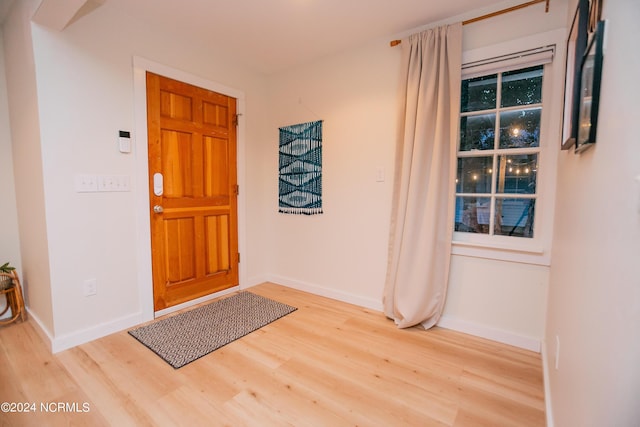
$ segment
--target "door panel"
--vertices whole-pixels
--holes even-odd
[[[229,255],[230,251],[228,246],[230,229],[229,228],[229,220],[227,215],[211,215],[206,217],[206,226],[205,230],[207,243],[207,264],[206,266],[207,274],[212,274],[227,271],[230,267],[230,262]]]
[[[223,192],[225,188],[229,188],[229,179],[228,175],[229,167],[228,162],[225,160],[229,158],[229,152],[227,140],[220,138],[204,137],[204,156],[205,161],[204,166],[204,195],[208,197],[212,197]]]
[[[236,113],[236,99],[153,74],[147,72],[147,95],[149,144],[150,204],[154,293],[155,311],[234,286],[238,285],[236,162],[236,131],[234,120]],[[156,171],[164,174],[163,196],[153,194],[153,175]],[[154,206],[161,206],[162,213],[154,213]]]
[[[195,233],[195,222],[193,218],[178,218],[176,219],[165,219],[164,221],[166,248],[165,257],[166,255],[165,263],[167,282],[175,283],[196,278],[195,269],[196,248]]]

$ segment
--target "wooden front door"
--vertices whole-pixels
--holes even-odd
[[[156,311],[238,285],[237,190],[236,145],[236,99],[147,72],[147,103],[150,207],[154,300],[154,307]]]

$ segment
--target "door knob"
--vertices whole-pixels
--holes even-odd
[[[161,213],[163,213],[163,207],[159,205],[155,205],[153,208],[153,211],[158,214]]]

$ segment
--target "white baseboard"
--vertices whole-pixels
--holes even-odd
[[[541,349],[540,340],[531,337],[519,335],[511,332],[496,329],[479,324],[458,319],[447,316],[442,316],[437,325],[444,328],[454,330],[483,338],[510,345],[539,353]]]
[[[94,340],[135,326],[143,322],[143,313],[140,312],[122,317],[109,322],[104,323],[71,333],[55,337],[52,341],[51,350],[54,354],[59,352]]]
[[[545,340],[542,340],[542,349],[541,356],[542,354],[543,372],[544,393],[545,399],[545,411],[547,423],[547,427],[554,427],[553,413],[552,408],[551,400],[550,379],[550,367],[549,362],[548,351]]]
[[[53,339],[51,349],[53,354],[81,344],[127,329],[131,328],[149,320],[145,318],[142,312],[138,312],[130,315],[75,332],[57,337]],[[186,303],[174,306],[154,313],[155,317],[161,316],[211,300],[239,290],[238,286],[232,288],[199,298]]]
[[[57,353],[65,350],[126,329],[134,327],[151,319],[145,319],[142,312],[136,313],[78,331],[63,335],[55,338],[44,326],[41,320],[32,312],[27,308],[28,315],[34,322],[36,327],[36,331],[48,346],[51,353]],[[156,317],[187,308],[230,293],[238,291],[239,287],[235,287],[230,289],[213,294],[179,305],[154,313]]]
[[[539,339],[529,337],[520,335],[510,332],[492,328],[483,325],[461,320],[446,316],[442,316],[437,326],[449,329],[488,339],[532,351],[539,353],[541,349]],[[337,300],[382,312],[383,308],[382,302],[377,300],[358,296],[317,285],[304,282],[276,275],[270,275],[260,279],[259,283],[266,282],[272,282],[313,294]]]
[[[53,339],[52,335],[44,325],[37,315],[35,315],[27,306],[26,308],[29,319],[34,321],[35,330],[38,334],[43,340],[48,347],[49,351],[52,352],[52,347]]]
[[[320,285],[312,284],[280,276],[271,275],[267,276],[265,281],[276,283],[295,289],[317,295],[371,309],[382,312],[383,310],[383,306],[381,301],[374,299],[360,296],[328,288]]]
[[[99,338],[117,332],[133,327],[145,321],[142,311],[108,322],[54,338],[35,314],[28,310],[30,316],[35,322],[38,332],[48,344],[52,353],[56,353]],[[381,300],[364,297],[314,284],[304,282],[277,275],[266,275],[259,277],[255,277],[240,286],[240,289],[246,289],[265,282],[277,283],[291,288],[382,312],[383,308]],[[539,339],[524,336],[447,316],[443,316],[438,323],[439,326],[536,352],[541,352],[541,343]],[[546,354],[543,353],[543,357],[545,380],[545,392],[548,396],[548,368],[546,364]],[[548,399],[547,401],[547,414],[551,413]],[[225,292],[208,297],[210,298],[219,297]],[[231,291],[238,291],[237,287]],[[164,312],[155,314],[168,314]]]

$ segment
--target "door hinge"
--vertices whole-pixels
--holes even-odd
[[[237,115],[236,113],[233,121],[233,124],[236,126],[238,126],[239,122],[239,116],[243,115],[241,114],[238,113]]]
[[[240,263],[240,253],[238,253],[237,256],[237,262]]]
[[[235,185],[234,190],[233,190],[235,195],[238,196],[239,194],[239,185]]]

